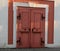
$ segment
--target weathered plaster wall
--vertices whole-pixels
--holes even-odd
[[[5,47],[7,43],[8,30],[8,2],[7,1],[9,0],[0,0],[0,47]]]

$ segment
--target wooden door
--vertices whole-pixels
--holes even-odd
[[[45,43],[44,44],[45,40],[45,9],[43,8],[34,8],[22,7],[18,7],[17,12],[17,39],[16,44],[17,48],[39,48],[44,47]]]
[[[29,47],[29,43],[30,43],[29,39],[30,33],[30,10],[27,8],[21,7],[17,7],[17,38],[16,45],[17,43],[17,48],[25,48]]]
[[[33,47],[37,48],[44,47],[45,42],[44,44],[45,40],[45,9],[43,8],[33,8],[31,11],[31,47],[35,48]]]

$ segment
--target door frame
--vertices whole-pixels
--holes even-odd
[[[13,2],[13,12],[14,10],[13,15],[13,19],[14,17],[13,21],[14,25],[13,23],[13,46],[16,47],[16,17],[17,15],[16,14],[17,6],[30,7],[36,7],[35,5],[31,5],[36,3],[33,3],[29,4],[31,3],[19,2]],[[45,18],[46,16],[45,20],[45,24],[46,26],[47,25],[46,27],[45,25],[45,45],[46,47],[48,39],[46,38],[48,38],[48,17],[49,5],[45,4],[37,4],[38,9],[39,8],[45,8],[46,11]]]

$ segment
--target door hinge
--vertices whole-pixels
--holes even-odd
[[[18,37],[20,38],[16,41],[18,45],[22,45],[21,37]]]
[[[45,15],[44,17],[42,13],[41,15],[41,20],[45,20]]]
[[[44,45],[45,42],[44,41],[42,37],[40,41],[42,46],[43,45]]]
[[[17,17],[18,21],[19,20],[21,19],[21,15],[20,13]]]

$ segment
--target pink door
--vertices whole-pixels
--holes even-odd
[[[17,7],[17,30],[16,35],[17,33],[17,37],[16,40],[17,38],[16,43],[16,47],[19,48],[30,48],[28,47],[35,48],[39,48],[44,47],[45,42],[44,44],[45,38],[45,9],[43,8],[35,8],[21,7]]]
[[[25,48],[29,47],[29,43],[30,43],[29,39],[30,33],[30,10],[28,8],[18,7],[17,14],[17,42],[16,40],[17,44],[17,48]]]
[[[34,8],[32,9],[31,10],[31,47],[36,48],[44,47],[44,46],[45,42],[44,44],[45,38],[45,9],[43,8]]]

